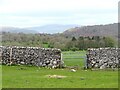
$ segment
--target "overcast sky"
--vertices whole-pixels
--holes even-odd
[[[8,26],[21,27],[25,27],[40,26],[48,24],[69,24],[86,25],[105,24],[106,24],[119,22],[118,21],[118,1],[120,0],[0,0],[0,26]]]

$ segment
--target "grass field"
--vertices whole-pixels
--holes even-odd
[[[69,68],[59,69],[53,69],[41,68],[30,66],[2,66],[2,87],[5,88],[117,88],[118,86],[118,73],[117,71],[107,70],[99,70],[94,71],[88,70],[83,70],[82,68],[84,65],[85,51],[74,52],[68,51],[70,52],[63,52],[63,57],[64,61],[67,66],[79,66],[80,68],[75,72],[71,72]],[[49,75],[56,75],[67,76],[64,78],[51,78],[47,76]]]
[[[72,51],[69,51],[61,53],[63,54],[63,58],[65,65],[70,66],[75,66],[84,67],[85,63],[84,59],[85,61],[85,57],[86,51],[78,51],[74,52]]]

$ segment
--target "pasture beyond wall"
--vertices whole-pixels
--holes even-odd
[[[0,56],[1,60],[0,58],[1,61],[0,62],[3,64],[9,65],[14,64],[21,65],[21,64],[25,65],[29,65],[40,66],[45,67],[56,68],[63,67],[64,62],[62,61],[61,50],[59,49],[42,48],[36,47],[19,47],[13,46],[15,47],[10,47],[0,46]]]
[[[119,63],[120,58],[119,53],[119,49],[117,48],[95,48],[97,49],[93,48],[89,48],[91,49],[88,49],[87,58],[87,63],[86,61],[87,67],[88,68],[98,68],[102,69],[109,68],[118,68],[120,66]]]

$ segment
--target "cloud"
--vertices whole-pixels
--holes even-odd
[[[2,25],[17,26],[22,27],[40,25],[49,24],[53,23],[64,24],[93,24],[112,23],[117,22],[117,16],[118,0],[0,0],[0,24]]]
[[[64,11],[68,10],[70,11],[73,10],[71,11],[76,10],[80,10],[84,8],[85,9],[95,9],[93,8],[102,9],[110,9],[118,7],[116,6],[118,2],[118,0],[2,0],[3,2],[0,6],[0,11],[3,12],[24,12],[29,11],[27,12],[32,11],[53,11],[51,10],[55,11],[59,10],[63,11],[66,10]]]

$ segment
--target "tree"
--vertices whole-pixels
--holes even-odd
[[[115,41],[110,37],[104,37],[105,47],[114,47]]]
[[[77,39],[74,37],[72,37],[72,41],[76,41]]]

